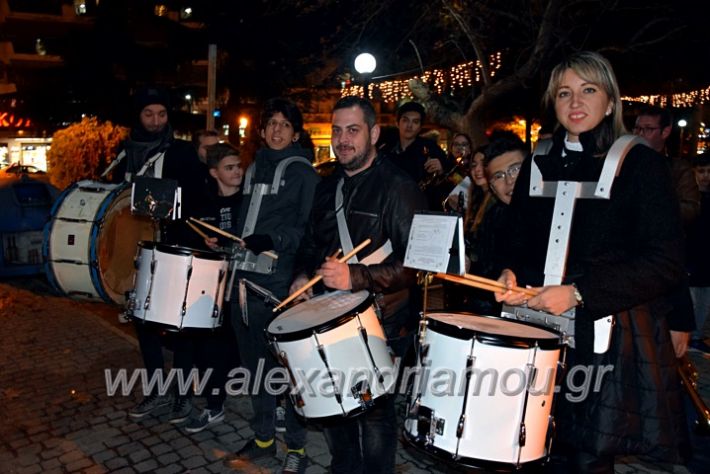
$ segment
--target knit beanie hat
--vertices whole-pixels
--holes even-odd
[[[147,106],[155,104],[163,105],[168,111],[170,108],[170,98],[168,92],[162,88],[154,86],[145,86],[136,91],[133,96],[133,102],[136,112],[139,113]]]

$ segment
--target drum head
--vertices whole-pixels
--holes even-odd
[[[560,340],[560,334],[550,329],[537,326],[527,323],[515,321],[497,317],[455,313],[433,313],[427,315],[429,327],[436,331],[459,338],[468,339],[474,336],[482,340],[494,343],[498,342],[504,345],[522,345],[527,347],[536,342],[556,346]]]
[[[293,336],[299,333],[309,334],[313,331],[321,331],[332,327],[340,317],[346,316],[365,311],[371,304],[369,292],[365,290],[353,293],[348,291],[337,291],[317,296],[299,304],[289,309],[274,319],[268,326],[268,332],[277,338],[287,335]]]
[[[138,241],[154,239],[154,228],[153,221],[147,217],[132,215],[130,211],[130,188],[125,188],[109,195],[106,199],[107,205],[103,214],[102,222],[95,237],[96,241],[92,244],[95,248],[99,274],[103,288],[111,300],[120,304],[124,303],[124,294],[133,288],[135,270],[134,263]]]

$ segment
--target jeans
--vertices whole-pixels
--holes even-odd
[[[265,441],[273,439],[275,435],[274,413],[278,399],[278,395],[268,393],[264,384],[270,370],[279,366],[274,356],[268,348],[268,342],[265,335],[265,330],[273,316],[272,307],[265,305],[263,300],[249,293],[247,297],[248,311],[248,326],[243,320],[239,304],[232,303],[231,320],[237,340],[242,366],[248,370],[251,375],[250,386],[250,395],[254,416],[250,424],[258,440]],[[305,447],[306,437],[306,428],[305,421],[297,416],[289,398],[286,396],[286,433],[284,437],[288,449],[300,449]],[[258,387],[252,387],[257,378],[260,378]]]
[[[173,352],[173,369],[182,370],[186,377],[192,367],[193,357],[193,347],[192,342],[188,334],[179,332],[168,332],[156,325],[135,320],[134,325],[148,379],[152,378],[157,371],[163,372],[163,380],[168,380],[165,371],[165,363],[163,355],[163,346],[169,347]],[[184,395],[190,396],[192,394],[188,393]],[[145,396],[151,395],[145,392]],[[153,391],[157,388],[155,384]]]
[[[374,407],[365,413],[353,418],[345,418],[333,420],[324,425],[324,434],[332,456],[331,467],[332,473],[360,474],[393,473],[395,465],[395,456],[397,445],[397,424],[395,406],[395,397],[391,395],[377,399]]]

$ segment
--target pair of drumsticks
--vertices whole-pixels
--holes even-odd
[[[244,240],[236,236],[217,227],[195,218],[189,217],[187,222],[185,223],[189,226],[204,239],[208,239],[210,237],[196,226],[193,223],[193,222],[213,231],[221,235],[237,242],[240,244],[244,244]],[[276,259],[278,258],[278,255],[270,251],[264,251],[263,254],[271,258]]]

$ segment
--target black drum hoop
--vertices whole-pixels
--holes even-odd
[[[459,456],[432,445],[427,445],[423,440],[404,429],[402,432],[403,437],[407,444],[453,466],[482,469],[486,472],[520,472],[520,469],[524,467],[540,466],[546,464],[549,458],[549,453],[541,458],[522,463],[518,463],[488,460]]]
[[[320,334],[330,331],[345,324],[354,318],[359,314],[364,313],[373,304],[374,296],[370,293],[367,298],[361,303],[343,315],[337,316],[316,326],[300,329],[294,332],[274,334],[269,329],[271,325],[280,315],[280,314],[271,319],[266,327],[267,338],[277,342],[290,342],[308,339],[315,333]]]
[[[547,331],[558,337],[552,338],[539,339],[534,337],[514,336],[498,334],[489,334],[476,329],[466,328],[461,328],[450,323],[433,318],[427,316],[427,330],[431,330],[440,334],[462,340],[470,340],[474,338],[479,342],[488,345],[503,347],[529,349],[537,346],[544,350],[552,350],[561,348],[564,346],[560,333],[550,328],[533,324],[525,321],[519,321],[493,316],[477,315],[477,314],[462,312],[443,312],[441,313],[427,313],[430,314],[458,314],[503,321],[510,323]]]

